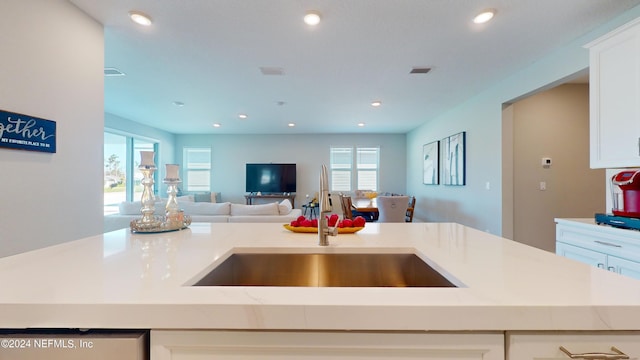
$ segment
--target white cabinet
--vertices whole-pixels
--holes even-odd
[[[400,333],[315,332],[273,331],[224,331],[204,330],[202,331],[151,331],[151,360],[179,360],[256,359],[260,360],[301,359],[347,359],[351,360],[390,359],[449,359],[472,360],[504,360],[504,333]]]
[[[640,42],[640,18],[586,45],[590,54],[590,162],[591,168],[603,168],[632,167],[640,165],[640,100]]]
[[[640,279],[640,262],[631,261],[591,250],[559,242],[556,242],[556,254],[601,268],[634,278]]]
[[[507,360],[546,359],[570,359],[569,355],[561,350],[560,346],[573,355],[591,353],[614,354],[618,351],[628,355],[630,359],[636,359],[640,357],[640,333],[636,332],[578,332],[574,333],[552,332],[506,332]],[[602,359],[614,357],[586,357],[590,359]],[[574,357],[580,359],[583,357]]]
[[[637,279],[640,279],[640,231],[619,229],[580,222],[564,221],[556,219],[558,223],[556,227],[556,254]]]
[[[632,261],[620,258],[613,256],[607,256],[607,269],[611,270],[616,272],[636,279],[640,279],[640,262]]]
[[[605,269],[607,264],[607,255],[602,253],[567,244],[560,242],[556,242],[556,254],[564,257],[572,259],[595,266],[601,268]]]

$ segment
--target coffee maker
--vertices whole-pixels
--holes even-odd
[[[614,215],[624,217],[640,218],[640,170],[625,170],[613,175],[611,179],[611,187],[613,207],[612,211]]]

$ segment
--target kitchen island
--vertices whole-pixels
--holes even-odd
[[[507,331],[589,331],[640,330],[640,281],[557,256],[553,254],[454,223],[368,223],[361,232],[330,237],[329,247],[319,247],[316,235],[289,232],[279,224],[197,223],[182,231],[154,234],[133,234],[125,229],[0,259],[0,328],[101,328],[162,330],[335,331],[396,333],[401,332],[477,332],[503,334]],[[232,254],[232,253],[414,253],[458,287],[363,287],[268,287],[191,286]]]

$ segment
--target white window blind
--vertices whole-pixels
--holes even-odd
[[[331,148],[330,158],[331,164],[331,191],[351,191],[351,177],[353,166],[353,148],[335,147],[337,148]]]
[[[185,179],[184,180],[186,191],[210,191],[211,161],[211,148],[184,148]]]
[[[368,190],[377,191],[378,186],[377,185],[378,164],[379,160],[378,156],[379,152],[379,148],[357,148],[357,190]]]
[[[360,148],[344,147],[332,147],[330,150],[331,172],[331,191],[349,192],[356,189],[377,191],[378,187],[379,148],[375,147]]]

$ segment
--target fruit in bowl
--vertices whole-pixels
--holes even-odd
[[[358,216],[352,220],[353,219],[344,219],[340,220],[340,217],[336,214],[331,214],[330,216],[326,216],[328,226],[333,227],[337,227],[339,233],[355,232],[364,228],[366,221],[362,216]],[[291,231],[298,232],[313,232],[317,233],[318,223],[318,219],[308,219],[304,216],[300,216],[288,224],[285,224],[284,227]]]

